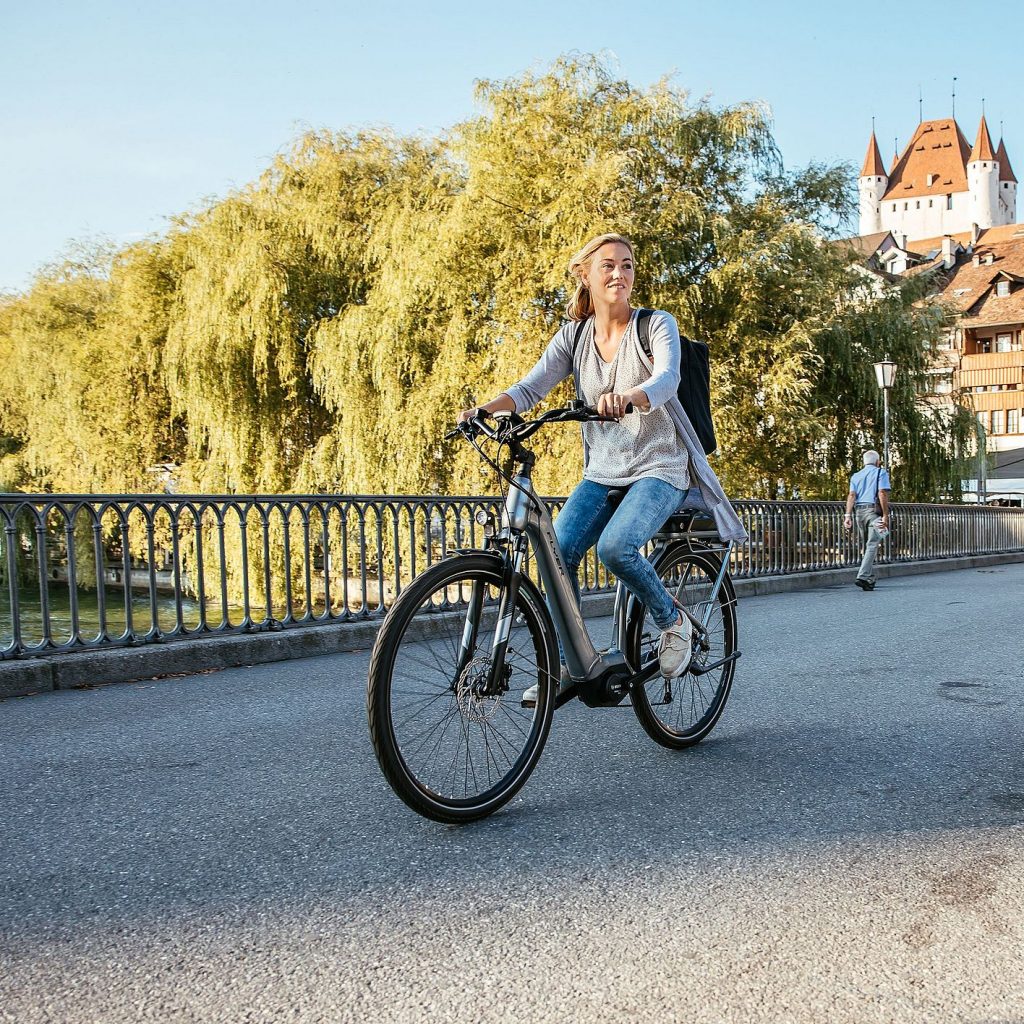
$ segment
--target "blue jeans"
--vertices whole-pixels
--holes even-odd
[[[673,600],[650,563],[639,550],[660,528],[669,516],[681,506],[687,493],[657,478],[645,478],[633,483],[617,508],[610,506],[608,495],[612,488],[585,479],[575,488],[555,521],[555,533],[578,598],[577,570],[587,550],[596,543],[598,558],[649,610],[658,628],[663,630],[677,621],[678,615]]]

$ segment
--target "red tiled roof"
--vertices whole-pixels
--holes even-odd
[[[915,252],[926,253],[936,250],[941,251],[944,236],[936,236],[930,238],[908,241],[906,246]],[[950,237],[954,243],[960,243],[964,248],[971,243],[971,231],[952,233]]]
[[[969,327],[1024,322],[1024,287],[1016,287],[1009,296],[998,297],[992,285],[1001,275],[1024,276],[1024,236],[1013,240],[990,242],[982,239],[975,248],[973,256],[981,256],[981,262],[976,267],[971,256],[965,256],[951,272],[940,293],[963,315],[964,325]],[[993,263],[983,262],[988,254],[992,256]],[[1024,229],[1023,225],[1011,225],[1019,230]]]
[[[920,122],[910,142],[891,170],[888,187],[882,201],[909,197],[935,195],[964,192],[968,190],[966,166],[970,148],[959,127],[952,118]]]
[[[861,171],[860,177],[875,176],[886,176],[886,171],[882,159],[875,134],[876,133],[872,132],[865,158]]]
[[[980,161],[992,161],[996,159],[993,149],[985,117],[983,115],[980,122],[977,137],[969,158],[969,162]]]
[[[1003,181],[1017,183],[1017,179],[1014,175],[1003,141],[1001,138],[996,155],[996,159],[999,163],[1000,167],[999,181]]]

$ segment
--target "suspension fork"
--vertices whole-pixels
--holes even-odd
[[[484,582],[477,580],[472,583],[470,596],[467,606],[463,633],[452,682],[460,678],[472,660],[476,645],[483,609],[484,597],[486,586]]]
[[[516,608],[522,568],[529,540],[523,532],[517,532],[513,537],[510,554],[503,562],[502,581],[495,633],[491,654],[491,661],[486,688],[487,694],[496,694],[502,692],[505,685],[505,658]]]

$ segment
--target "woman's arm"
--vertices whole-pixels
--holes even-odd
[[[654,311],[649,320],[653,368],[652,375],[635,390],[645,395],[646,402],[633,402],[642,412],[647,412],[664,404],[677,394],[680,381],[680,336],[675,319],[669,314],[662,311]]]
[[[571,340],[577,325],[573,323],[559,329],[534,367],[518,382],[501,394],[487,403],[478,407],[489,412],[525,412],[541,401],[559,383],[572,373],[572,353]],[[459,422],[463,422],[473,414],[477,407],[460,412]]]
[[[514,404],[514,412],[523,413],[541,401],[562,381],[573,373],[572,340],[577,324],[571,323],[562,327],[555,335],[536,364],[524,377],[504,393]]]

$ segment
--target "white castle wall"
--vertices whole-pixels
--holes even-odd
[[[921,239],[971,230],[973,209],[969,192],[952,193],[952,209],[947,209],[947,199],[945,195],[908,197],[904,199],[887,199],[880,204],[880,226],[877,230],[891,230],[898,240],[902,233],[909,239]]]

